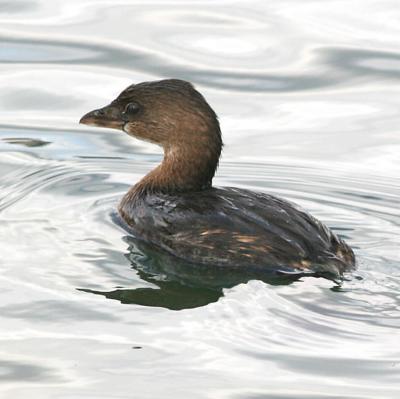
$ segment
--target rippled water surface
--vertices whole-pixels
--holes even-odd
[[[4,398],[201,398],[246,399],[277,398],[400,398],[400,180],[400,112],[400,9],[397,1],[218,1],[159,1],[155,2],[72,0],[68,1],[0,1],[0,393]],[[219,291],[187,286],[163,272],[163,259],[155,267],[150,254],[114,223],[113,213],[122,194],[161,160],[160,150],[115,131],[77,125],[81,114],[107,103],[130,83],[169,77],[191,80],[201,90],[220,116],[226,146],[215,183],[269,192],[299,203],[347,240],[356,251],[359,270],[339,287],[327,280],[308,278],[286,285],[269,285],[256,280]]]

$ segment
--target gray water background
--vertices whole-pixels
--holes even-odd
[[[400,8],[397,1],[352,0],[348,1],[142,1],[0,1],[0,396],[6,398],[74,399],[79,398],[208,398],[235,399],[400,398],[400,182]],[[160,274],[147,280],[133,266],[124,232],[110,217],[123,193],[161,160],[160,150],[115,131],[91,128],[77,124],[81,115],[110,101],[130,83],[172,77],[191,80],[219,114],[226,146],[215,183],[269,192],[299,203],[347,240],[356,251],[359,270],[339,289],[330,281],[308,278],[289,285],[268,285],[256,280],[225,290],[222,297],[206,298],[204,305],[180,310],[135,304],[129,295],[137,288],[156,289]],[[134,256],[143,257],[138,249]]]

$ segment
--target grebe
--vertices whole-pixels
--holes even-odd
[[[355,257],[351,248],[323,224],[294,204],[265,193],[230,187],[212,187],[212,180],[219,162],[222,146],[221,132],[217,116],[205,99],[189,82],[174,79],[132,84],[107,106],[90,112],[81,118],[80,123],[121,130],[133,137],[160,145],[165,149],[162,163],[131,188],[124,196],[119,206],[119,213],[136,237],[154,245],[192,264],[212,266],[227,271],[253,271],[257,273],[298,274],[340,278],[344,272],[355,268]]]

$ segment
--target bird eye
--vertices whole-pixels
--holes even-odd
[[[135,103],[128,103],[125,108],[124,113],[126,113],[130,115],[136,114],[140,109],[139,105]]]

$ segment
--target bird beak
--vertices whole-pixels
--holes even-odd
[[[115,129],[122,130],[125,123],[121,116],[121,112],[119,108],[113,105],[108,105],[102,108],[94,110],[86,114],[80,119],[79,123],[92,126],[112,128]]]

